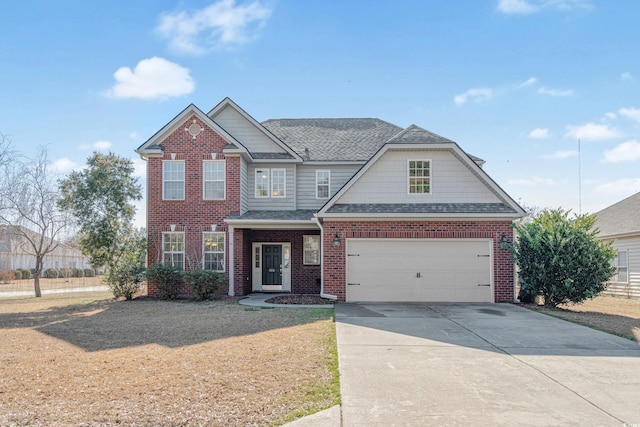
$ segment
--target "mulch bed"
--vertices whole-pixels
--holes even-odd
[[[280,304],[303,305],[317,305],[334,304],[336,301],[324,298],[323,298],[318,295],[302,294],[294,294],[290,295],[285,295],[273,297],[264,301],[272,304]]]

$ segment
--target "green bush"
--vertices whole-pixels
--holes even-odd
[[[156,288],[161,299],[176,299],[178,295],[179,289],[183,282],[181,270],[173,266],[162,264],[155,264],[147,269],[146,273],[147,281]]]
[[[57,269],[53,268],[48,268],[50,269],[45,270],[43,277],[45,278],[52,279],[56,279],[60,277],[60,273]]]
[[[87,268],[85,269],[84,270],[84,276],[87,277],[95,277],[95,270],[92,268]]]
[[[108,285],[115,297],[123,297],[127,300],[131,300],[136,293],[141,289],[145,271],[143,267],[126,265],[117,267],[113,270],[108,272],[106,279]]]
[[[218,290],[220,289],[227,279],[226,275],[217,272],[204,270],[192,270],[183,272],[183,281],[191,288],[196,299],[201,300],[213,298]]]
[[[32,273],[31,270],[27,269],[20,269],[20,270],[22,274],[22,279],[29,279],[32,277]]]
[[[542,212],[532,222],[514,226],[519,236],[513,244],[504,246],[513,253],[513,257],[519,268],[519,277],[523,293],[543,296],[545,306],[554,307],[568,302],[579,303],[598,294],[606,288],[604,284],[616,270],[610,264],[616,253],[609,244],[596,239],[598,230],[594,228],[595,215],[580,215],[570,219],[568,211],[559,209]]]
[[[19,270],[13,270],[14,278],[14,280],[21,280],[22,278],[22,272]]]
[[[2,283],[6,284],[15,279],[14,272],[10,270],[0,270],[0,283]]]
[[[84,276],[84,271],[83,269],[75,268],[73,270],[73,277],[79,278],[83,278]]]

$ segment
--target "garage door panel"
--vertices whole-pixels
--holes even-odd
[[[490,240],[426,240],[422,239],[408,240],[382,239],[347,239],[347,250],[350,255],[347,260],[347,301],[460,301],[493,302],[492,287],[479,285],[490,285],[491,272],[491,258],[489,254],[492,246]]]

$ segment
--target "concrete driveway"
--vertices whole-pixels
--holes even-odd
[[[342,426],[484,426],[507,425],[562,426],[640,426],[640,348],[637,343],[530,311],[517,306],[505,304],[465,304],[397,303],[345,304],[335,306],[342,400]]]

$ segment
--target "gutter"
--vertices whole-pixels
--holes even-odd
[[[316,214],[314,214],[314,219],[321,231],[320,259],[322,260],[321,267],[321,285],[320,296],[323,298],[334,300],[334,301],[338,299],[337,295],[333,295],[324,293],[324,237],[324,229],[320,220]]]

